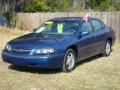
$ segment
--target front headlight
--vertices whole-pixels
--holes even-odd
[[[42,49],[36,49],[34,52],[34,54],[52,54],[56,51],[52,48],[44,48]]]
[[[5,47],[5,50],[10,51],[11,51],[11,47],[8,43]]]

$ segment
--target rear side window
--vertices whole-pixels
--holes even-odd
[[[94,29],[94,32],[101,31],[104,27],[104,25],[101,21],[97,20],[91,20],[92,25]]]

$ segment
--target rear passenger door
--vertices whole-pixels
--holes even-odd
[[[93,49],[95,54],[97,54],[101,52],[104,48],[105,40],[106,36],[106,32],[104,22],[103,24],[100,20],[96,19],[92,19],[91,22],[93,28],[93,32],[94,38],[93,37],[94,45]]]

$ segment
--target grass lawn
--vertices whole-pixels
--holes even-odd
[[[120,47],[116,45],[113,47],[113,51],[109,57],[106,57],[96,56],[81,62],[77,65],[77,67],[74,71],[70,73],[66,73],[62,72],[59,70],[50,70],[42,69],[24,68],[16,67],[2,62],[2,60],[0,57],[0,90],[120,90]],[[2,29],[0,29],[0,51],[2,50],[5,45],[6,42],[14,38],[24,34],[24,32],[16,30],[12,31],[13,30],[6,30],[6,31]]]

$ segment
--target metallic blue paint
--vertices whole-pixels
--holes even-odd
[[[3,61],[14,65],[18,65],[32,67],[49,68],[62,68],[63,63],[64,59],[64,54],[65,56],[66,51],[68,48],[73,46],[76,47],[78,52],[76,52],[77,54],[77,62],[84,59],[92,56],[103,52],[106,41],[106,40],[110,38],[112,41],[113,44],[115,39],[115,38],[112,30],[106,26],[99,32],[95,32],[91,34],[85,35],[81,35],[80,33],[80,29],[83,22],[84,22],[81,17],[70,17],[72,18],[66,17],[68,18],[59,18],[49,20],[51,21],[76,21],[80,23],[79,29],[78,30],[76,34],[71,36],[58,36],[44,37],[37,35],[39,34],[32,33],[19,37],[7,43],[12,46],[11,47],[19,50],[20,49],[25,49],[30,50],[44,48],[48,48],[50,47],[55,49],[55,53],[54,54],[38,55],[30,54],[30,52],[28,53],[19,53],[11,52],[4,50],[3,49],[2,55]],[[88,19],[90,20],[94,19],[92,18]]]

